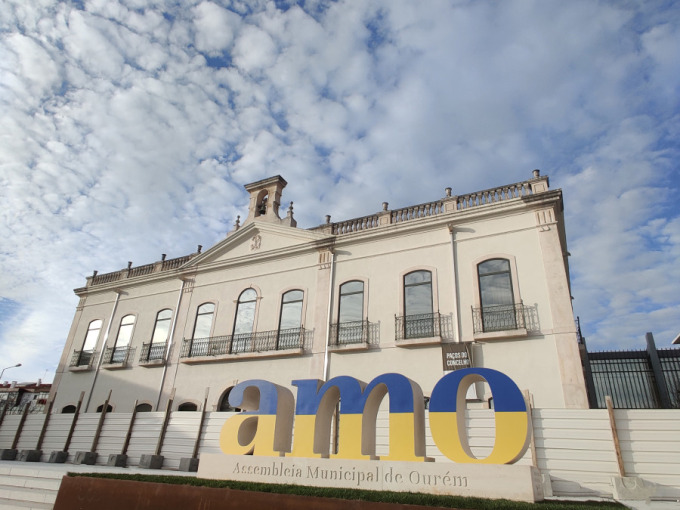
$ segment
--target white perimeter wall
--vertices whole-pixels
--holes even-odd
[[[533,409],[533,445],[518,463],[535,465],[550,479],[553,493],[557,496],[612,496],[612,477],[619,475],[612,431],[607,410]],[[626,476],[635,476],[656,485],[653,497],[680,497],[680,410],[615,410],[614,414]],[[174,412],[171,416],[161,452],[165,457],[164,468],[177,469],[181,458],[191,456],[199,432],[200,412]],[[128,453],[128,465],[137,465],[142,454],[154,454],[165,413],[137,413]],[[120,454],[129,425],[132,413],[108,413],[97,446],[98,464],[106,464],[109,454]],[[487,456],[493,446],[495,434],[493,410],[469,410],[468,426],[471,448],[478,457]],[[54,414],[50,418],[42,447],[43,461],[47,461],[51,451],[62,450],[74,415]],[[223,424],[233,413],[208,412],[200,436],[199,458],[201,453],[219,453],[219,435]],[[96,413],[80,414],[69,450],[71,462],[76,451],[90,451],[100,415]],[[34,450],[46,415],[28,415],[17,445],[18,450]],[[21,416],[8,414],[0,426],[0,449],[11,448]],[[387,415],[381,412],[377,428],[378,454],[386,454],[388,432]],[[436,447],[427,430],[427,454],[440,462],[450,462]]]

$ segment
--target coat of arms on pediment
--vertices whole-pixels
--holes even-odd
[[[261,245],[262,238],[261,238],[260,234],[256,234],[251,238],[250,249],[252,251],[260,249]]]

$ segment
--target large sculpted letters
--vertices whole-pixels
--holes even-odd
[[[348,376],[338,376],[325,382],[313,379],[291,381],[297,388],[297,400],[295,404],[294,439],[291,451],[294,400],[290,390],[263,380],[246,381],[235,386],[229,396],[229,405],[246,410],[226,421],[220,436],[220,445],[224,453],[272,456],[315,457],[354,459],[378,459],[398,461],[427,461],[425,454],[425,428],[423,394],[419,385],[401,374],[389,373],[378,376],[368,384]],[[430,427],[433,439],[441,452],[455,462],[500,464],[516,462],[528,448],[530,428],[524,400],[520,391],[512,380],[498,371],[482,368],[470,368],[456,371],[444,376],[434,387],[430,401]],[[465,394],[471,383],[484,381],[489,385],[494,396],[496,433],[494,448],[488,457],[479,459],[473,455],[468,444],[465,422]],[[376,457],[376,420],[379,407],[385,395],[389,395],[389,455]],[[332,418],[338,403],[340,430],[337,453],[331,454],[329,450]]]
[[[221,431],[220,438],[220,447],[225,454],[247,454],[269,456],[277,456],[290,449],[292,428],[294,399],[291,391],[283,387],[264,380],[250,380],[236,385],[229,394],[229,404],[233,407],[244,409],[244,411],[226,421]]]
[[[321,380],[296,380],[291,383],[298,388],[295,423],[295,438],[292,456],[361,459],[375,458],[375,439],[377,412],[384,395],[389,394],[390,452],[385,460],[425,460],[425,432],[422,390],[416,383],[402,375],[393,373],[378,376],[368,385],[354,378],[346,376],[335,377],[324,384]],[[330,435],[332,415],[338,402],[341,431],[337,454],[329,454]]]
[[[432,436],[440,451],[454,462],[461,463],[506,464],[515,462],[524,454],[529,443],[530,431],[526,406],[522,393],[512,380],[501,372],[485,368],[469,368],[452,372],[444,376],[435,386],[432,392],[429,409],[429,419]],[[469,446],[465,424],[465,416],[466,406],[465,395],[470,384],[484,381],[488,383],[494,398],[496,438],[493,450],[487,458],[477,459],[472,453]]]

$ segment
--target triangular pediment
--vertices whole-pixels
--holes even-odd
[[[291,227],[256,221],[249,224],[230,234],[223,240],[190,261],[182,269],[225,261],[260,257],[265,254],[272,254],[281,253],[292,250],[316,247],[323,245],[325,240],[331,240],[333,236]]]

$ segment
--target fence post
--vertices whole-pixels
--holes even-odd
[[[621,477],[625,477],[625,467],[622,456],[620,446],[614,413],[614,411],[611,397],[608,394],[605,398],[606,405],[612,434],[615,452],[618,466],[619,474]]]
[[[581,356],[588,399],[590,409],[598,409],[597,395],[593,377],[589,354],[587,348],[585,339],[580,334],[581,344],[579,347],[579,351]],[[578,327],[580,332],[580,324]]]
[[[647,350],[649,357],[651,366],[654,376],[658,396],[659,395],[661,407],[665,409],[671,409],[671,401],[664,375],[654,340],[653,336],[651,332],[646,333]]]

